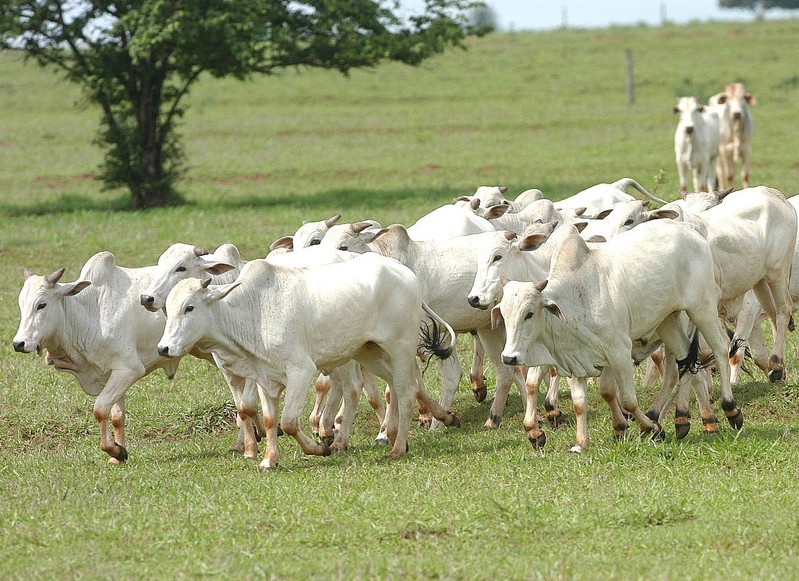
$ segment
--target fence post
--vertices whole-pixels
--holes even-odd
[[[632,104],[634,101],[634,91],[633,68],[633,60],[632,51],[628,49],[626,52],[627,70],[627,100],[628,104]]]

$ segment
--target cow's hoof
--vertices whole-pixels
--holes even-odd
[[[321,443],[322,441],[323,445],[328,447],[332,445],[334,440],[334,436],[326,436],[328,437],[321,438]]]
[[[376,438],[373,443],[374,446],[389,446],[390,442],[387,436],[382,434],[377,437]]]
[[[546,436],[544,432],[540,430],[536,435],[532,435],[528,436],[528,439],[532,445],[536,450],[541,450],[545,446],[546,442]]]
[[[473,393],[475,398],[477,402],[481,403],[486,400],[487,394],[487,387],[482,387],[477,389],[473,389]]]
[[[242,454],[243,454],[244,450],[244,444],[238,442],[232,446],[229,451],[233,453]]]
[[[116,463],[125,463],[128,459],[128,454],[125,447],[115,442],[115,447],[119,450],[117,454],[111,458],[117,461]]]
[[[773,369],[769,371],[768,375],[770,382],[778,382],[784,380],[784,369]]]
[[[584,447],[578,444],[577,444],[572,447],[569,450],[570,453],[579,454],[583,453],[585,449]]]
[[[449,423],[445,424],[448,427],[461,427],[461,421],[460,416],[452,412],[448,412],[449,416],[448,415]]]
[[[561,410],[553,410],[548,412],[547,413],[547,418],[553,431],[556,431],[561,428],[569,425],[569,421],[567,416],[563,414]]]
[[[264,458],[260,463],[258,468],[262,471],[268,471],[277,468],[279,462]]]
[[[420,417],[419,420],[419,424],[421,428],[426,429],[430,429],[432,425],[432,421],[430,418],[426,418]]]

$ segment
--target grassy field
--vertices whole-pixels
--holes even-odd
[[[179,241],[212,247],[233,241],[247,259],[265,255],[272,240],[295,231],[303,219],[318,220],[339,213],[349,222],[367,218],[409,224],[422,214],[480,185],[508,185],[512,195],[534,186],[555,200],[597,183],[631,176],[666,200],[676,198],[672,108],[678,95],[710,96],[731,80],[742,80],[756,97],[752,180],[798,194],[796,120],[799,113],[799,20],[756,24],[717,24],[493,34],[412,69],[391,65],[342,77],[332,72],[294,71],[246,82],[205,79],[193,90],[182,129],[190,168],[183,189],[187,206],[143,212],[128,211],[126,191],[103,192],[91,176],[102,155],[93,145],[98,114],[82,102],[80,91],[13,54],[0,54],[0,493],[0,578],[5,579],[510,579],[799,579],[799,435],[796,337],[788,338],[788,381],[774,386],[756,373],[735,387],[746,421],[740,434],[724,425],[718,437],[702,437],[696,423],[686,440],[676,442],[670,425],[666,442],[656,446],[636,438],[614,443],[606,406],[592,393],[588,453],[568,455],[575,428],[549,433],[545,451],[534,451],[523,435],[521,399],[513,392],[499,430],[482,428],[491,401],[477,404],[464,380],[453,407],[462,415],[462,428],[428,432],[413,428],[408,457],[390,463],[370,444],[379,426],[363,401],[349,452],[325,458],[304,457],[295,442],[281,438],[281,468],[267,474],[228,450],[236,437],[227,388],[215,368],[187,358],[171,383],[159,371],[134,385],[127,396],[129,463],[111,467],[101,450],[91,403],[71,376],[57,373],[34,356],[14,353],[10,343],[20,320],[16,302],[26,266],[43,275],[65,266],[65,280],[74,280],[88,256],[107,249],[125,266],[152,264],[170,243]],[[635,102],[626,103],[625,55],[634,54]],[[436,368],[424,375],[432,392],[440,388]],[[459,347],[466,360],[471,346],[465,338]],[[642,390],[640,401],[647,406],[654,394]]]

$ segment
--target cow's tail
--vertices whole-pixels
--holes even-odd
[[[695,374],[711,365],[714,360],[712,353],[703,359],[700,359],[699,336],[699,331],[695,329],[688,353],[684,359],[677,359],[679,377],[681,377],[687,372]]]
[[[650,193],[644,188],[638,182],[631,178],[623,178],[612,184],[616,187],[624,191],[631,186],[650,200],[662,204],[666,204],[667,202],[657,197]]]
[[[429,356],[430,355],[443,359],[449,358],[455,349],[456,341],[456,334],[452,327],[437,314],[423,301],[422,304],[424,310],[431,319],[431,323],[424,322],[420,328],[420,335],[419,352]],[[442,330],[446,332],[449,336],[449,341],[445,342]]]

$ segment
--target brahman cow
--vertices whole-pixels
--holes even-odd
[[[496,393],[506,393],[514,380],[522,391],[524,380],[520,373],[502,363],[500,354],[504,338],[504,329],[491,329],[489,313],[470,307],[465,299],[473,282],[477,266],[477,254],[480,247],[493,243],[497,233],[491,232],[443,240],[427,241],[413,241],[404,226],[395,224],[378,232],[365,235],[358,224],[333,226],[321,243],[342,250],[361,253],[374,252],[392,258],[409,267],[420,279],[424,301],[459,333],[476,331],[488,357],[494,363],[496,372]],[[442,362],[442,388],[440,404],[447,409],[452,403],[463,371],[456,354]],[[486,397],[485,384],[472,375],[472,388],[478,402]],[[500,418],[489,417],[488,426],[497,426]]]
[[[720,120],[717,112],[709,110],[704,105],[700,105],[696,97],[679,97],[673,112],[679,114],[679,120],[674,136],[675,155],[680,185],[679,192],[687,192],[687,175],[692,175],[694,191],[713,191],[715,187],[715,166],[719,154],[720,132]]]
[[[667,203],[649,192],[632,178],[622,178],[611,184],[603,183],[597,184],[555,203],[555,207],[559,212],[565,209],[580,210],[580,218],[596,218],[599,213],[608,209],[616,202],[631,201],[637,199],[626,192],[627,188],[632,187],[650,200],[662,204]]]
[[[189,279],[179,282],[167,297],[167,323],[157,351],[163,357],[179,357],[195,346],[213,353],[217,362],[229,375],[257,382],[267,431],[265,455],[260,465],[263,470],[275,467],[278,462],[277,432],[279,396],[285,391],[281,422],[284,432],[294,437],[306,454],[323,455],[331,453],[327,443],[314,441],[302,431],[299,421],[311,382],[318,371],[328,372],[353,359],[392,386],[386,421],[387,432],[393,446],[388,455],[393,458],[405,455],[414,399],[420,398],[434,415],[446,425],[459,424],[458,417],[440,407],[426,392],[416,358],[421,326],[432,317],[430,340],[424,343],[436,356],[447,357],[454,347],[454,332],[423,302],[418,278],[405,266],[373,253],[344,262],[312,268],[293,268],[274,265],[265,260],[249,261],[236,281],[227,285],[210,285],[210,280]],[[254,458],[258,451],[251,428],[245,432],[245,457]],[[258,408],[245,397],[239,415],[250,420]],[[442,325],[451,335],[449,345],[443,345],[437,330]]]
[[[718,112],[720,120],[720,129],[719,157],[716,167],[717,178],[720,186],[724,183],[729,187],[733,186],[736,165],[740,162],[741,166],[740,174],[743,188],[750,187],[750,164],[754,125],[750,107],[756,105],[757,101],[755,97],[747,92],[744,83],[728,83],[724,92],[713,96],[709,100],[709,106]]]
[[[653,432],[658,436],[662,428],[643,413],[638,405],[635,391],[632,355],[634,344],[641,346],[647,338],[657,335],[678,359],[683,370],[694,367],[699,338],[688,336],[678,317],[683,310],[708,342],[715,357],[722,385],[722,406],[732,426],[740,429],[743,419],[732,395],[726,351],[728,341],[716,312],[719,296],[713,271],[713,256],[709,244],[693,226],[673,220],[654,220],[615,236],[605,243],[590,245],[577,234],[570,235],[557,247],[547,279],[535,283],[506,281],[499,306],[492,308],[492,322],[496,325],[504,320],[507,338],[502,357],[508,365],[553,366],[561,376],[568,376],[577,420],[577,439],[572,451],[579,452],[588,447],[586,389],[588,377],[599,377],[600,393],[610,406],[616,436],[622,436],[628,423],[619,410],[619,405],[636,419],[642,433]],[[524,424],[529,439],[536,446],[541,445],[543,435],[535,411],[539,386],[528,384],[527,393],[528,400]],[[640,267],[655,255],[659,257],[658,268],[646,269]]]
[[[125,393],[137,380],[161,367],[170,379],[176,372],[180,360],[161,357],[156,351],[155,346],[164,329],[165,319],[163,312],[149,312],[139,307],[139,297],[152,280],[154,267],[126,268],[117,266],[111,252],[100,252],[91,257],[85,264],[76,282],[60,283],[64,268],[46,276],[38,276],[25,268],[25,281],[19,296],[20,324],[13,341],[14,351],[26,353],[47,351],[46,362],[59,370],[74,374],[85,393],[97,397],[93,409],[100,428],[101,449],[109,455],[112,463],[124,462],[129,457],[125,445]],[[109,417],[113,428],[113,436],[108,423]]]

